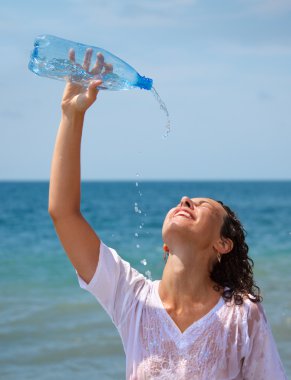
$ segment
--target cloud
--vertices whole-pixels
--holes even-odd
[[[254,12],[262,14],[272,14],[277,13],[290,12],[291,10],[291,1],[289,0],[258,0],[256,1],[251,1],[251,8]]]
[[[79,15],[79,17],[87,17],[89,20],[105,26],[111,25],[114,29],[122,27],[139,28],[161,27],[165,26],[178,25],[179,21],[178,20],[182,15],[186,15],[189,11],[197,2],[197,0],[150,0],[146,1],[142,0],[137,2],[132,0],[116,1],[118,0],[104,1],[86,0],[82,1],[78,0],[66,0],[74,9],[74,13]]]
[[[228,54],[241,55],[266,56],[284,56],[291,55],[291,46],[287,44],[281,43],[282,44],[276,43],[277,44],[260,41],[256,43],[246,43],[244,44],[236,42],[237,43],[225,43],[219,46],[217,50],[224,52]]]

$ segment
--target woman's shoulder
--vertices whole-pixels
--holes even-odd
[[[233,314],[240,318],[246,321],[250,319],[260,320],[262,319],[266,321],[266,319],[263,307],[261,303],[257,301],[255,297],[250,294],[240,294],[240,302],[236,302],[234,296],[229,300],[225,300],[224,312],[228,314]]]
[[[223,307],[218,311],[217,315],[219,319],[221,324],[226,328],[226,331],[234,332],[235,331],[241,336],[244,342],[247,342],[249,338],[255,334],[259,331],[265,331],[268,327],[268,325],[263,308],[260,302],[253,302],[252,298],[245,296],[241,304],[236,304],[234,300],[229,301],[225,301]]]
[[[248,319],[251,320],[262,321],[267,322],[263,306],[261,302],[256,302],[253,297],[250,297],[249,299],[247,296],[244,302],[246,308]]]

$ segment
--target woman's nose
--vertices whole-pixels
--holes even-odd
[[[180,202],[180,206],[183,207],[187,207],[193,209],[194,209],[194,208],[192,200],[188,197],[187,196],[183,196]]]

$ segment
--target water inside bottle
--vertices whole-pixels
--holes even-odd
[[[41,76],[44,75],[53,78],[62,80],[65,78],[70,78],[76,82],[83,83],[89,81],[92,77],[89,73],[85,71],[81,65],[75,64],[70,61],[71,60],[65,59],[54,59],[47,61],[46,59],[42,59],[38,57],[35,57],[31,60],[29,68],[35,73]]]
[[[68,79],[75,83],[81,84],[83,86],[87,87],[91,80],[101,79],[103,83],[99,88],[103,90],[125,90],[133,88],[134,86],[124,79],[114,73],[111,73],[95,75],[91,74],[87,71],[79,64],[73,63],[68,59],[57,59],[55,58],[51,60],[42,59],[38,57],[34,57],[30,63],[29,68],[35,73],[41,76],[45,76],[61,80]]]
[[[159,104],[160,108],[165,114],[167,122],[166,123],[165,127],[165,131],[163,135],[164,138],[167,138],[171,130],[171,127],[169,113],[165,104],[154,87],[152,87],[151,91],[153,95]]]

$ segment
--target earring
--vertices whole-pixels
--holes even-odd
[[[217,259],[220,264],[221,261],[221,255],[218,251],[217,255]]]
[[[163,247],[164,252],[163,257],[164,261],[166,262],[169,255],[169,249],[168,247],[164,242]]]
[[[169,253],[169,249],[167,245],[164,243],[163,245],[163,249],[165,253]]]

